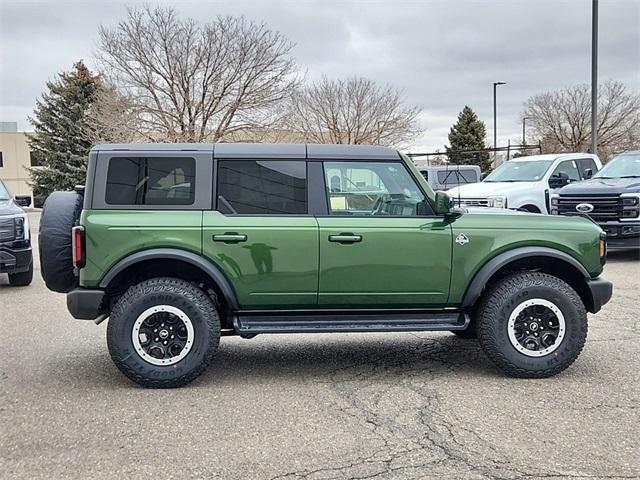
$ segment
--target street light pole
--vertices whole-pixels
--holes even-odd
[[[597,80],[598,41],[598,0],[592,0],[592,43],[591,74],[591,153],[598,155],[597,154],[597,95],[598,91]]]
[[[494,137],[493,141],[494,149],[497,148],[497,110],[496,93],[496,89],[498,85],[503,85],[507,82],[493,82],[493,117]],[[497,155],[497,151],[494,150],[494,165],[496,160]]]
[[[522,122],[522,145],[526,145],[526,120],[530,117],[523,117]]]

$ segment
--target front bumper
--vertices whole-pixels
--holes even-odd
[[[18,247],[0,246],[0,273],[6,273],[11,274],[22,273],[28,271],[32,263],[32,250],[27,242],[27,246]]]
[[[103,290],[99,290],[80,288],[76,288],[67,293],[67,307],[72,316],[77,319],[88,320],[94,320],[104,314],[105,310],[105,294]]]
[[[587,280],[586,284],[590,292],[592,304],[588,306],[588,310],[592,313],[597,313],[601,308],[605,304],[611,299],[613,291],[613,284],[601,277]]]
[[[627,222],[598,222],[599,226],[607,233],[607,245],[608,249],[617,249],[640,248],[640,223],[635,222],[631,223]]]

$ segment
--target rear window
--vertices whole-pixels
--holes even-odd
[[[218,211],[229,214],[259,214],[263,215],[300,214],[307,214],[307,177],[305,161],[283,161],[226,160],[221,160],[218,166]]]
[[[455,183],[457,184],[474,183],[478,181],[477,172],[472,169],[462,169],[458,170],[454,168],[455,169],[450,170],[438,171],[438,183],[444,184],[445,183]]]
[[[112,205],[190,205],[194,204],[195,182],[195,159],[186,157],[114,157],[109,160],[106,190],[106,203]]]

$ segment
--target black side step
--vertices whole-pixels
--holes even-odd
[[[468,314],[457,312],[445,313],[441,312],[393,313],[394,312],[357,314],[351,313],[332,313],[325,314],[319,313],[274,315],[240,314],[234,317],[234,329],[242,336],[266,333],[310,333],[333,332],[393,332],[462,330],[467,328],[470,320]]]

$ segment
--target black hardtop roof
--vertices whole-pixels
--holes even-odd
[[[271,144],[249,143],[218,143],[214,144],[198,143],[154,143],[152,144],[101,144],[93,147],[91,151],[110,152],[175,152],[180,151],[213,152],[215,158],[263,158],[286,159],[296,158],[301,159],[324,159],[331,160],[352,159],[399,160],[399,155],[396,150],[386,147],[374,145],[299,144]]]

